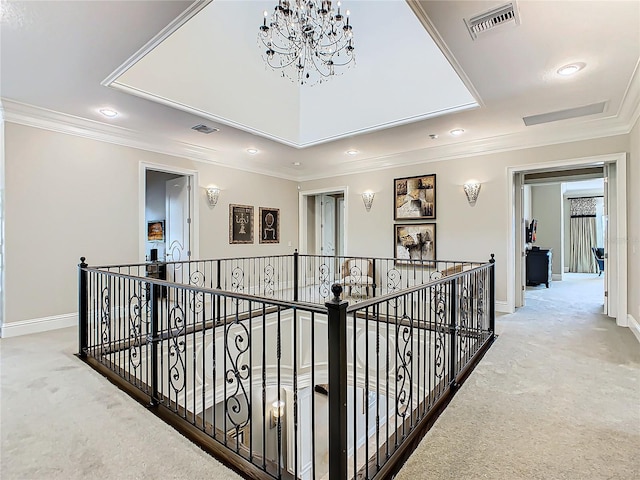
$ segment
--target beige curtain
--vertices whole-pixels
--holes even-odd
[[[585,273],[598,273],[598,268],[591,248],[597,246],[596,227],[596,202],[594,197],[585,198],[571,199],[570,240],[570,257],[569,268],[570,272]]]

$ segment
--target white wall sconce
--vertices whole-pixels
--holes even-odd
[[[375,193],[371,192],[365,192],[363,193],[362,194],[362,198],[367,212],[369,212],[371,208],[374,199]]]
[[[277,400],[272,403],[271,417],[270,428],[274,428],[281,422],[285,412],[285,402],[281,400]]]
[[[220,190],[218,187],[207,187],[207,190],[206,188],[208,202],[211,207],[215,207],[218,201]]]
[[[481,183],[468,183],[464,184],[464,190],[468,200],[470,206],[474,206],[476,202],[481,188]]]

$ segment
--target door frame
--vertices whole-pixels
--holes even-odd
[[[617,186],[615,204],[608,207],[616,209],[618,221],[615,232],[609,232],[609,237],[615,239],[619,242],[627,239],[626,189],[626,170],[627,152],[621,152],[594,156],[536,163],[507,167],[508,199],[509,250],[511,254],[507,258],[507,309],[509,313],[515,312],[515,293],[518,288],[522,288],[522,279],[516,276],[516,259],[520,259],[525,245],[518,245],[516,241],[516,229],[522,225],[522,211],[517,211],[515,199],[515,174],[523,172],[551,170],[566,167],[573,167],[611,163],[615,163]],[[616,323],[620,326],[628,326],[627,311],[627,249],[622,247],[617,249],[616,259],[608,259],[615,262],[615,272],[617,283],[617,289],[615,298],[611,297],[611,291],[608,301],[616,303]]]
[[[348,186],[338,186],[336,187],[328,187],[320,189],[308,190],[300,190],[299,193],[299,252],[302,254],[310,254],[307,251],[308,239],[307,212],[306,205],[307,197],[323,194],[342,193],[344,198],[344,209],[343,224],[344,242],[343,246],[345,256],[348,251],[348,235],[346,225],[348,225]]]
[[[198,171],[160,164],[145,162],[139,162],[139,169],[139,262],[145,263],[146,239],[146,226],[145,222],[146,196],[146,171],[150,170],[191,177],[191,184],[190,199],[192,207],[192,212],[191,223],[192,233],[190,249],[191,251],[191,259],[199,259],[199,203],[200,191],[198,177]]]

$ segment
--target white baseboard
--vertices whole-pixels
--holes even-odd
[[[514,313],[514,309],[509,306],[508,302],[495,301],[495,306],[496,312],[505,313]]]
[[[627,315],[628,322],[628,326],[630,329],[634,334],[638,341],[640,342],[640,323],[630,314]]]
[[[78,317],[77,313],[66,314],[53,316],[26,320],[8,323],[2,325],[0,337],[5,338],[12,337],[36,333],[74,326],[78,324]]]
[[[553,282],[554,281],[562,281],[563,279],[563,274],[557,274],[553,273],[551,278]]]

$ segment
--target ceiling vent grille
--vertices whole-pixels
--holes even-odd
[[[511,2],[470,18],[469,20],[464,19],[472,39],[477,39],[479,34],[482,34],[492,30],[499,26],[511,23],[520,24],[517,7],[515,2]]]
[[[199,124],[192,127],[191,126],[192,129],[204,134],[208,134],[219,131],[219,129],[213,127],[209,127],[203,124]]]

